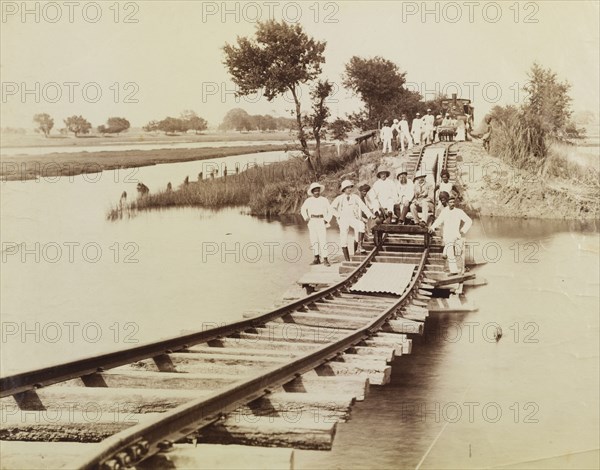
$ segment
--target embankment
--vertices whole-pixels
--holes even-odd
[[[579,181],[567,175],[563,178],[551,176],[542,177],[529,171],[518,169],[495,157],[487,154],[479,141],[457,143],[459,151],[459,170],[465,205],[473,214],[487,216],[556,219],[598,219],[600,215],[600,182],[596,179],[596,184],[590,183],[595,178],[588,178],[587,182]]]

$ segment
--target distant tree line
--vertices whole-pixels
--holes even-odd
[[[178,118],[172,117],[167,117],[160,121],[152,120],[142,129],[147,132],[163,132],[167,135],[173,135],[179,133],[185,133],[192,129],[198,134],[207,129],[208,122],[191,110],[184,110]]]
[[[65,127],[58,130],[63,135],[71,132],[77,137],[84,135],[89,134],[92,128],[92,124],[81,115],[73,115],[63,120]],[[99,134],[118,134],[127,130],[131,127],[127,119],[120,117],[110,117],[107,121],[106,125],[101,125],[96,128]],[[54,120],[48,113],[40,113],[33,116],[33,121],[36,125],[35,131],[41,133],[47,138],[54,127]]]
[[[289,130],[294,128],[295,124],[295,120],[290,118],[280,117],[275,117],[269,114],[263,115],[252,115],[240,108],[234,108],[227,113],[219,127],[220,130],[253,131],[254,130],[264,131],[281,130]]]

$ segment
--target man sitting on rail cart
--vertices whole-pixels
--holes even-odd
[[[377,180],[373,185],[372,192],[378,207],[375,215],[379,218],[379,223],[391,223],[395,203],[397,195],[396,185],[395,185],[394,181],[389,179],[390,171],[379,167],[377,174]]]
[[[421,169],[415,176],[413,180],[414,186],[414,199],[411,204],[410,208],[414,223],[425,227],[428,222],[429,214],[433,213],[434,207],[434,188],[432,184],[426,181],[427,173],[424,169]],[[421,210],[421,219],[419,216],[418,211]]]
[[[406,224],[406,217],[410,209],[410,204],[414,197],[414,184],[407,179],[407,171],[404,169],[400,169],[397,175],[396,188],[397,186],[397,199],[394,207],[394,211],[398,219],[398,224]]]

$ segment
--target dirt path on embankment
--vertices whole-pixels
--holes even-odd
[[[541,178],[532,173],[514,168],[498,158],[488,155],[482,147],[480,142],[457,142],[459,151],[458,168],[463,191],[465,207],[477,215],[507,217],[556,219],[598,219],[600,215],[600,188],[586,186],[567,179],[551,178]]]

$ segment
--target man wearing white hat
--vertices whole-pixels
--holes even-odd
[[[379,167],[377,174],[378,180],[373,184],[372,191],[378,207],[378,212],[380,215],[380,220],[390,224],[397,195],[395,182],[389,179],[390,171]]]
[[[438,217],[428,230],[432,234],[438,226],[443,225],[443,232],[444,252],[447,257],[449,270],[451,275],[464,273],[464,260],[463,256],[464,248],[464,240],[462,237],[470,228],[472,224],[472,219],[462,210],[455,207],[455,197],[451,195],[448,201],[448,206],[443,209]],[[460,271],[457,263],[460,262]]]
[[[328,228],[332,215],[331,207],[329,202],[325,197],[321,196],[321,191],[324,190],[324,186],[318,183],[312,183],[307,191],[309,196],[303,204],[300,211],[303,218],[308,224],[311,246],[314,255],[314,259],[312,265],[320,264],[320,257],[323,257],[323,264],[329,267],[326,234],[326,228]]]
[[[422,120],[423,124],[423,136],[425,143],[433,143],[433,138],[434,122],[435,118],[432,113],[431,109],[427,109],[427,114],[423,116]]]
[[[354,186],[353,181],[345,180],[341,184],[341,194],[335,198],[331,205],[333,214],[337,217],[340,233],[340,245],[346,261],[350,261],[348,246],[348,232],[351,227],[354,231],[354,237],[357,244],[357,250],[362,253],[362,245],[361,247],[362,236],[365,231],[365,225],[361,219],[361,213],[365,213],[370,218],[374,218],[374,215],[358,195],[351,193]]]
[[[427,224],[429,213],[433,211],[434,189],[433,185],[426,181],[427,172],[423,169],[420,169],[415,176],[413,180],[414,184],[414,199],[410,207],[412,216],[415,223],[424,226]],[[422,213],[420,220],[418,213],[420,209]]]
[[[413,143],[412,138],[410,134],[409,128],[409,124],[405,114],[403,114],[401,119],[399,123],[399,130],[400,128],[399,134],[400,146],[402,153],[404,150],[404,141],[406,138],[407,146],[408,150],[412,149]]]
[[[392,151],[391,145],[393,133],[392,129],[389,125],[389,121],[385,120],[382,127],[380,131],[380,137],[383,143],[382,155]]]
[[[410,208],[410,203],[412,202],[414,195],[414,187],[413,182],[408,180],[407,175],[407,171],[404,169],[399,169],[397,173],[396,188],[397,186],[397,196],[395,208],[395,212],[398,219],[398,224],[404,224],[406,220],[406,216]]]
[[[421,138],[423,122],[421,118],[420,113],[417,112],[412,122],[412,126],[411,130],[413,139],[415,145],[420,145],[421,141]]]

